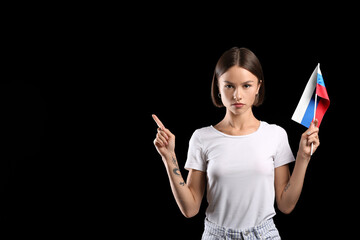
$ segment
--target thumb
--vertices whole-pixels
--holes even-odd
[[[308,135],[308,136],[315,132],[318,132],[319,130],[318,126],[317,128],[318,122],[318,121],[319,120],[315,119],[316,120],[311,122],[309,127],[307,131],[306,130],[306,135]]]
[[[316,127],[318,123],[318,120],[316,119],[312,121],[311,122],[309,128],[310,129]]]
[[[318,119],[315,119],[315,121],[313,123],[315,127],[318,127],[319,123]]]

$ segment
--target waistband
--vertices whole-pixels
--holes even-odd
[[[276,227],[274,223],[272,218],[269,219],[254,227],[249,228],[245,229],[235,229],[223,227],[211,222],[206,218],[205,219],[205,231],[207,231],[212,234],[221,237],[235,237],[233,238],[240,237],[245,237],[248,235],[253,234],[258,238],[270,231],[272,229],[276,229]]]

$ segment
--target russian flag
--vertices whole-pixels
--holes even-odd
[[[299,102],[295,111],[291,119],[299,123],[308,128],[309,128],[310,124],[314,118],[314,109],[316,110],[315,117],[319,121],[318,126],[320,126],[322,119],[330,104],[330,101],[328,96],[323,78],[320,69],[320,64],[318,64],[311,76],[307,84]]]

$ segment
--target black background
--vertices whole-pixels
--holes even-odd
[[[331,14],[317,18],[309,18],[311,11],[294,16],[290,13],[266,16],[259,14],[246,16],[240,11],[235,14],[201,16],[202,10],[173,12],[176,8],[160,13],[154,11],[142,12],[132,11],[125,17],[126,8],[113,12],[109,8],[86,11],[95,7],[83,6],[75,9],[57,12],[50,8],[40,14],[30,14],[30,18],[12,21],[6,38],[8,54],[6,65],[9,83],[2,84],[3,134],[2,187],[1,220],[5,229],[14,236],[22,235],[51,237],[58,236],[113,236],[120,238],[125,234],[143,238],[168,239],[201,239],[206,206],[205,197],[199,215],[189,220],[182,216],[172,195],[165,168],[153,145],[157,127],[150,115],[155,113],[176,136],[176,152],[180,167],[185,165],[189,138],[195,129],[217,123],[223,118],[226,110],[213,107],[210,96],[210,86],[215,64],[222,53],[233,46],[249,48],[259,57],[264,71],[266,95],[264,105],[254,109],[255,116],[260,120],[279,125],[287,131],[291,148],[296,156],[300,136],[306,129],[291,118],[307,82],[315,67],[319,62],[331,103],[320,128],[321,145],[313,157],[307,171],[303,191],[295,210],[288,216],[278,211],[274,221],[283,239],[314,239],[353,234],[343,230],[351,227],[351,215],[356,209],[356,158],[353,153],[357,139],[356,98],[358,56],[357,41],[353,27],[354,19],[348,15],[340,21]],[[182,174],[185,179],[188,172],[182,168]]]

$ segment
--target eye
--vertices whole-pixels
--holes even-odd
[[[246,84],[242,87],[246,88],[246,89],[251,87],[251,85],[250,84]]]
[[[230,88],[228,89],[233,88],[233,86],[229,84],[224,86],[226,87],[224,88]]]

